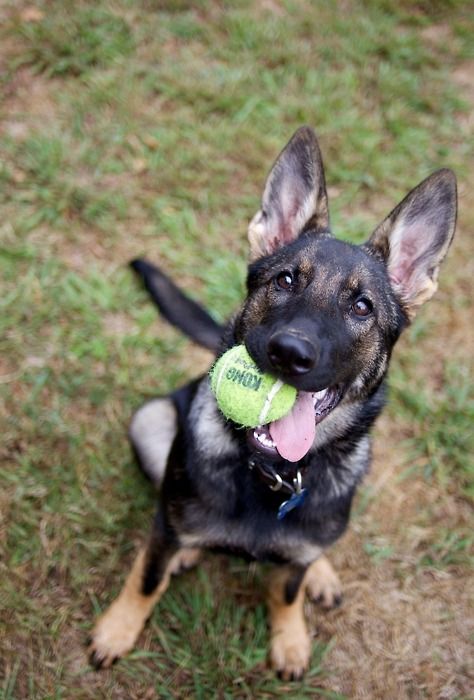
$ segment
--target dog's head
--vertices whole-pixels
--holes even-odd
[[[436,290],[438,272],[453,237],[456,217],[456,180],[451,170],[439,170],[413,189],[377,228],[367,243],[357,246],[335,239],[330,233],[328,201],[321,155],[314,132],[308,126],[298,130],[277,159],[267,179],[260,209],[249,225],[250,258],[247,299],[235,325],[236,341],[244,343],[260,368],[277,376],[300,391],[294,413],[281,428],[284,442],[292,443],[294,449],[283,447],[283,455],[292,461],[302,451],[295,448],[295,441],[309,443],[314,425],[334,409],[344,397],[367,397],[376,389],[385,375],[392,347],[404,327]],[[271,438],[281,440],[277,426],[271,434]],[[268,440],[268,429],[263,429],[264,439]]]

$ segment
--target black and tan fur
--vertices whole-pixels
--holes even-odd
[[[323,168],[316,137],[309,127],[299,129],[276,161],[266,183],[261,208],[249,226],[250,256],[247,300],[225,329],[221,329],[205,312],[187,299],[164,274],[143,261],[133,263],[166,317],[200,343],[221,354],[234,345],[244,342],[257,364],[303,392],[318,392],[332,386],[333,403],[316,427],[316,437],[308,453],[296,464],[261,452],[238,427],[225,419],[218,409],[206,376],[141,408],[131,422],[130,439],[144,470],[161,488],[160,501],[151,536],[136,561],[119,597],[95,624],[90,648],[91,660],[98,667],[104,667],[131,650],[148,616],[168,585],[172,573],[195,562],[202,548],[228,551],[276,565],[269,583],[270,662],[283,678],[299,678],[308,665],[311,647],[303,615],[304,592],[330,606],[340,602],[340,583],[323,552],[345,531],[355,490],[370,463],[370,429],[385,403],[385,379],[393,345],[416,311],[436,291],[438,270],[454,235],[456,212],[455,176],[448,170],[439,170],[414,189],[382,223],[365,245],[357,246],[332,238]],[[283,477],[301,470],[308,495],[305,502],[280,521],[275,517],[284,496],[270,489],[251,465],[268,461]]]

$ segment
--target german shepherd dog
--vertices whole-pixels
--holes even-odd
[[[272,563],[268,594],[271,665],[283,679],[299,679],[309,664],[310,642],[303,615],[304,593],[330,607],[341,602],[340,583],[324,552],[346,529],[355,490],[370,465],[370,429],[385,403],[387,369],[394,344],[422,304],[435,293],[439,268],[453,239],[456,217],[456,179],[449,169],[438,170],[410,192],[360,247],[331,236],[324,172],[316,135],[308,126],[297,131],[277,159],[267,179],[260,208],[249,225],[250,259],[247,281],[248,295],[241,309],[223,329],[205,311],[179,291],[164,273],[141,259],[132,263],[166,318],[196,341],[220,355],[236,344],[244,344],[258,367],[298,389],[295,406],[286,418],[248,431],[238,427],[219,412],[207,375],[164,397],[147,402],[132,418],[129,437],[143,469],[161,489],[159,505],[148,543],[140,552],[120,594],[95,625],[88,650],[94,667],[107,667],[132,649],[153,607],[167,589],[172,574],[197,562],[201,548],[222,551]]]

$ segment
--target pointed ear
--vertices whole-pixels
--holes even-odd
[[[248,233],[250,245],[250,259],[254,260],[261,256],[270,254],[279,248],[295,240],[302,231],[310,226],[318,231],[329,230],[329,216],[324,174],[321,156],[315,133],[310,127],[300,127],[275,161],[267,179],[263,195],[261,208],[250,222]]]
[[[454,235],[457,209],[456,179],[454,173],[446,168],[434,173],[409,193],[405,198],[376,229],[368,243],[374,249],[385,259],[392,287],[400,299],[409,317],[413,319],[419,307],[436,292],[439,268],[448,250]]]

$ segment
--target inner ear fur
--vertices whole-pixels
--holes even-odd
[[[248,231],[251,261],[274,252],[279,248],[295,240],[302,231],[310,228],[316,232],[329,231],[329,212],[322,158],[315,133],[310,127],[305,126],[298,129],[276,160],[267,178],[260,209],[250,223]]]
[[[437,288],[437,281],[440,265],[445,257],[453,238],[456,224],[457,204],[456,179],[454,173],[447,168],[435,172],[412,190],[376,229],[367,244],[385,259],[392,286],[400,300],[409,318],[413,318],[420,306],[433,296]]]

